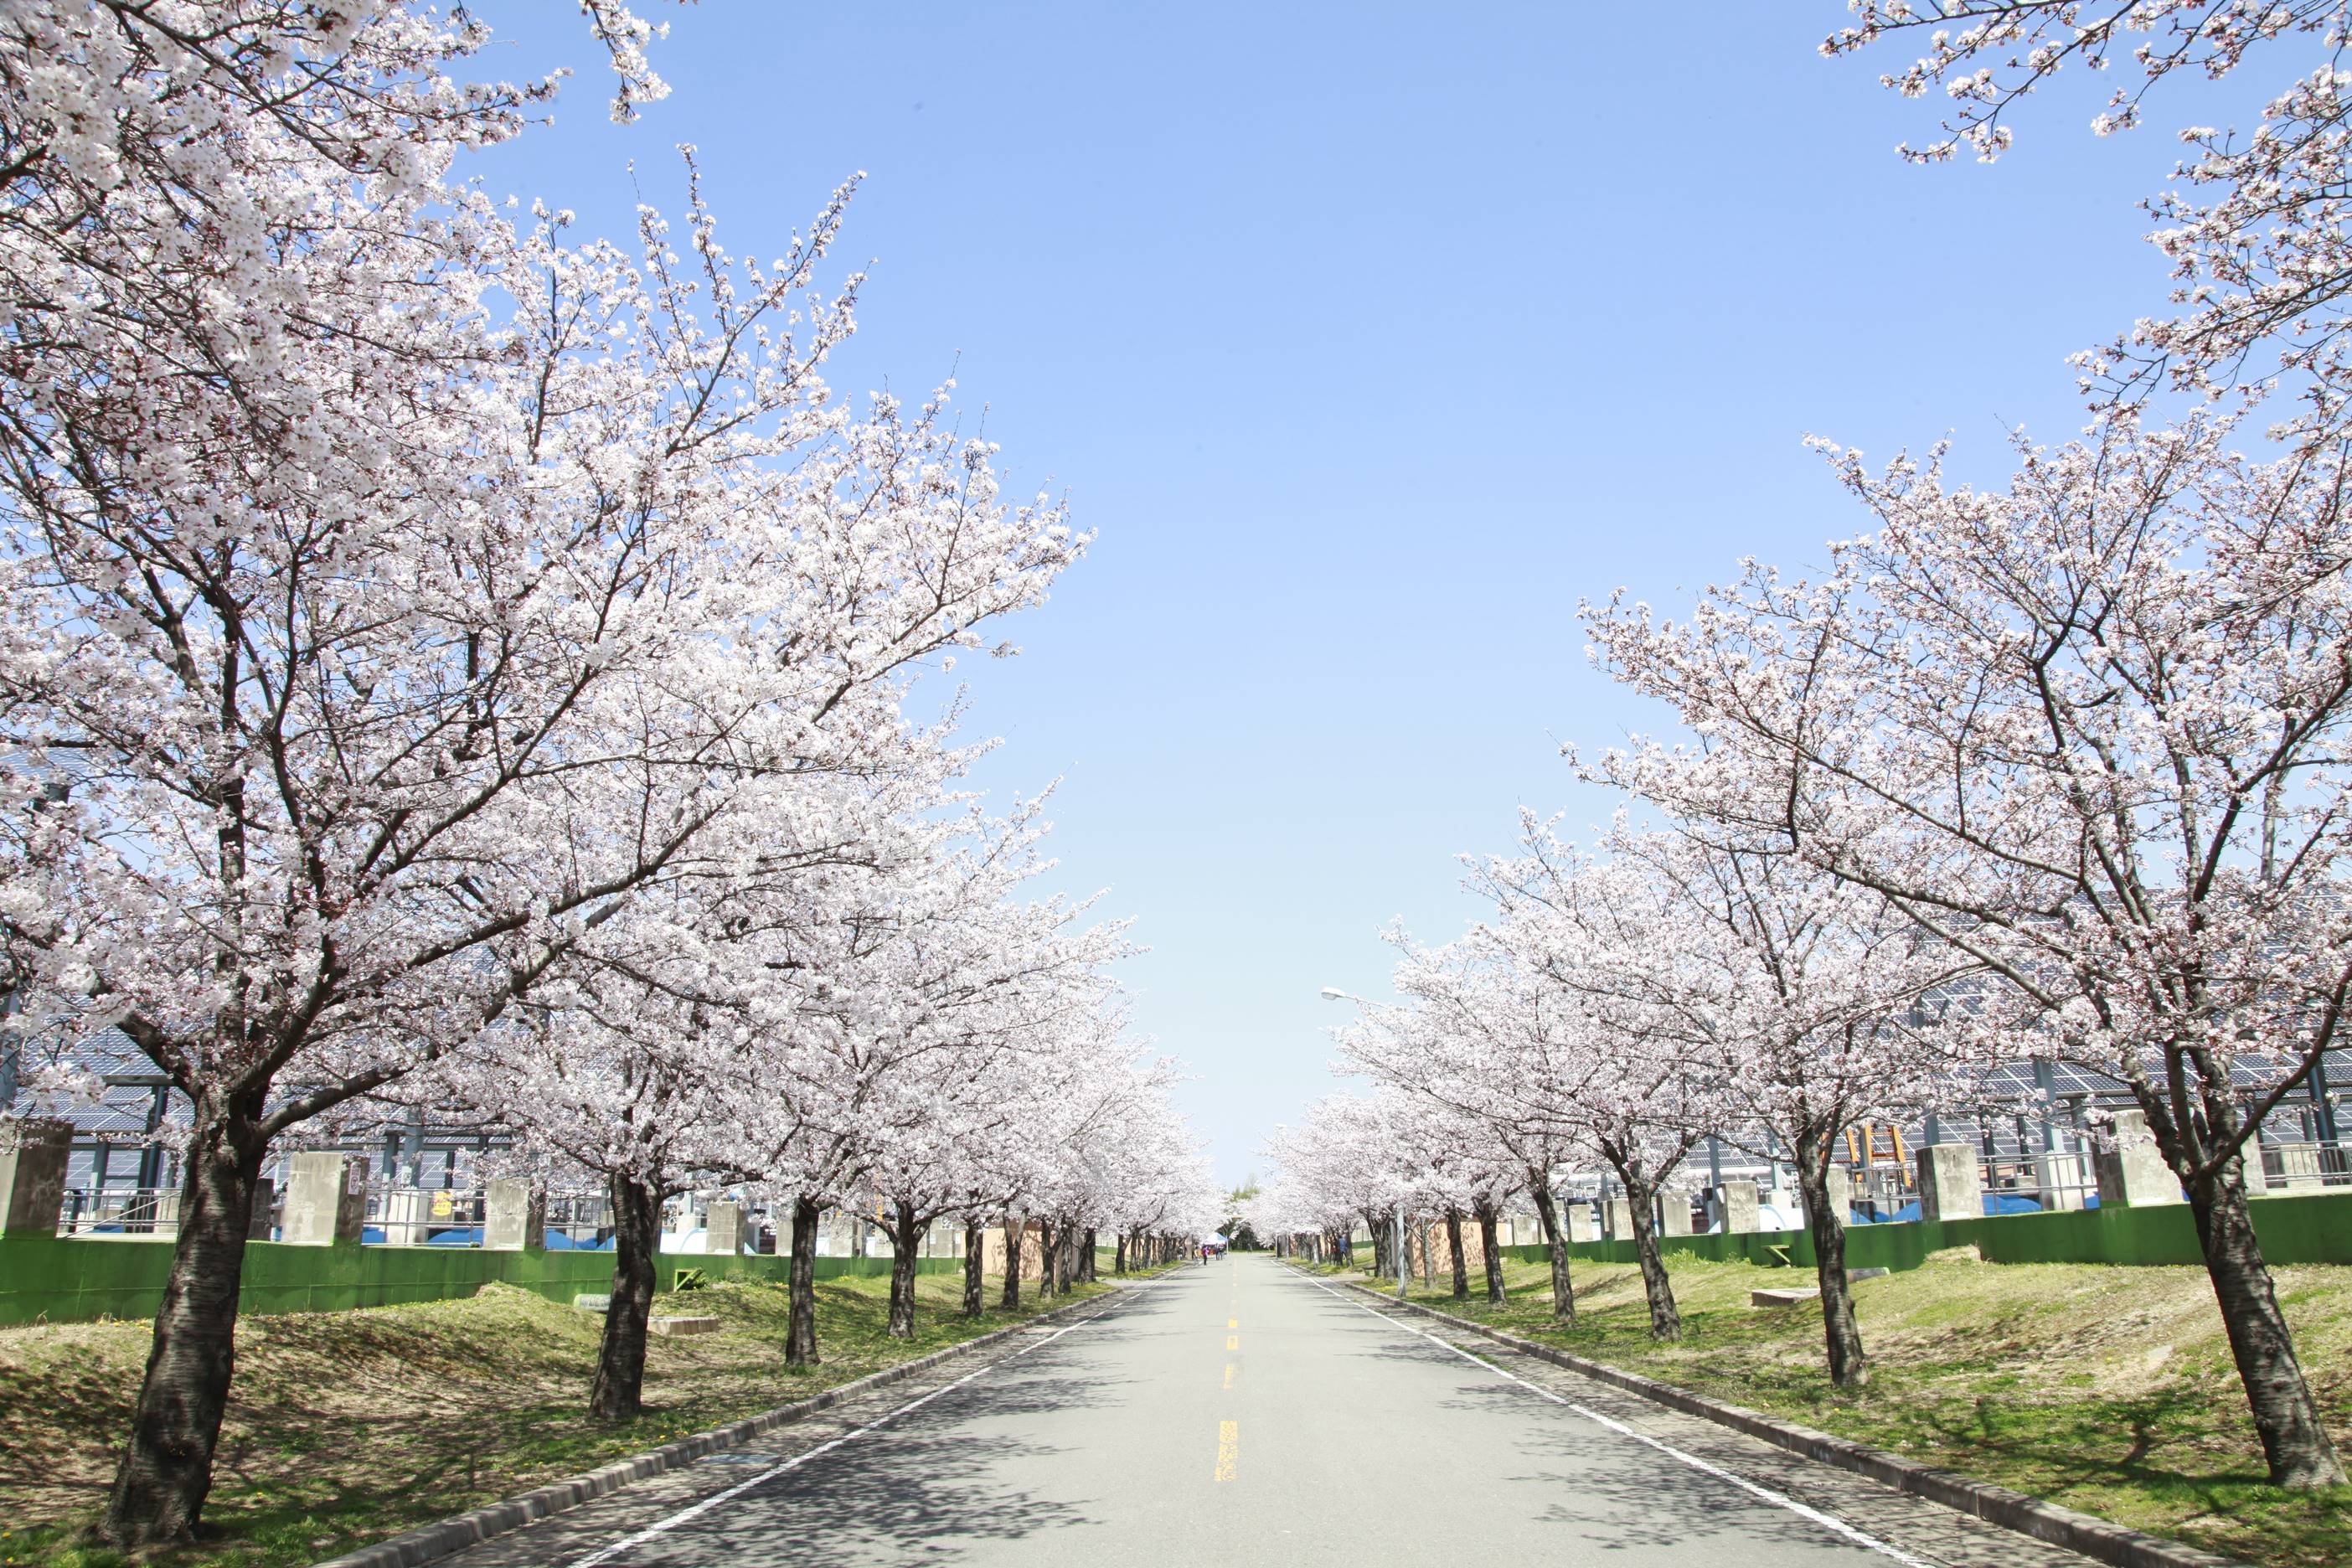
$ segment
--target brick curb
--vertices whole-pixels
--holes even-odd
[[[631,1483],[666,1472],[822,1411],[856,1395],[900,1381],[951,1358],[1019,1334],[1034,1324],[1090,1306],[1108,1308],[1104,1299],[1091,1298],[1039,1312],[1013,1324],[797,1401],[539,1488],[520,1495],[424,1526],[318,1564],[313,1568],[417,1568],[618,1490]]]
[[[1738,1430],[1773,1445],[2005,1528],[2122,1568],[2248,1568],[2235,1560],[2160,1539],[2005,1488],[1973,1480],[1876,1448],[1712,1399],[1644,1376],[1616,1369],[1514,1334],[1349,1281],[1349,1287],[1386,1305],[1423,1314],[1660,1405]]]

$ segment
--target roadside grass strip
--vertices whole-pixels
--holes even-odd
[[[1108,1283],[1041,1302],[1029,1289],[1019,1311],[1002,1311],[992,1277],[983,1318],[962,1320],[959,1276],[919,1277],[918,1333],[910,1342],[887,1335],[887,1279],[843,1279],[817,1284],[821,1365],[803,1370],[782,1364],[788,1295],[778,1284],[730,1282],[691,1293],[695,1311],[722,1318],[722,1332],[649,1342],[646,1414],[635,1423],[599,1426],[583,1414],[603,1321],[509,1286],[488,1286],[476,1297],[351,1311],[251,1317],[238,1326],[239,1378],[224,1428],[205,1540],[139,1560],[156,1568],[286,1568],[310,1563],[832,1389],[1014,1324],[1042,1310],[1110,1293]],[[0,1329],[0,1568],[126,1568],[131,1558],[86,1542],[81,1532],[102,1501],[152,1331],[144,1321]]]

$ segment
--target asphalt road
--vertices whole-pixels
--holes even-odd
[[[930,1384],[901,1384],[768,1436],[753,1453],[715,1457],[462,1554],[465,1568],[615,1568],[719,1563],[1201,1565],[1512,1560],[1615,1565],[1733,1564],[1738,1568],[1883,1568],[1893,1563],[1955,1568],[2051,1568],[2086,1561],[1469,1338],[1461,1345],[1258,1255],[1222,1260],[1122,1292],[1099,1314],[1036,1330],[996,1357],[949,1362]]]

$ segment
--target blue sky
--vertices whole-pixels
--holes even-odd
[[[644,4],[673,26],[653,58],[675,93],[626,129],[604,123],[610,79],[568,5],[485,8],[503,32],[491,68],[516,77],[574,64],[555,126],[484,161],[490,185],[577,208],[586,228],[626,237],[636,194],[677,206],[677,142],[694,142],[730,247],[772,255],[844,176],[867,170],[840,261],[874,261],[858,338],[830,373],[838,390],[920,393],[952,373],[1016,483],[1064,489],[1099,542],[1046,607],[1010,630],[1024,657],[974,669],[972,727],[1007,741],[982,777],[1003,794],[1064,780],[1053,811],[1062,887],[1108,893],[1151,951],[1129,967],[1139,1025],[1192,1070],[1183,1103],[1230,1180],[1254,1168],[1264,1134],[1328,1088],[1326,985],[1384,990],[1388,921],[1441,940],[1471,917],[1454,856],[1508,847],[1520,805],[1598,822],[1612,803],[1571,783],[1559,744],[1599,744],[1661,721],[1588,667],[1574,606],[1619,586],[1675,607],[1747,553],[1800,567],[1860,523],[1801,441],[1815,432],[1879,455],[1954,435],[1968,469],[1993,475],[2009,425],[2058,438],[2083,422],[2063,356],[2160,305],[2164,277],[2135,205],[2171,164],[2159,131],[2093,140],[2087,82],[2022,119],[2019,149],[1997,166],[1906,167],[1892,148],[1932,129],[1932,111],[1876,87],[1896,58],[1825,63],[1814,46],[1845,14],[1836,0],[1701,6],[813,6],[720,0],[681,10]]]

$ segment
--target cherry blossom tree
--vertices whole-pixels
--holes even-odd
[[[1394,975],[1402,1006],[1363,1006],[1360,1023],[1338,1037],[1347,1063],[1401,1093],[1421,1096],[1480,1127],[1484,1142],[1502,1152],[1518,1175],[1549,1243],[1553,1318],[1572,1322],[1576,1310],[1567,1239],[1554,1187],[1556,1179],[1591,1153],[1559,1112],[1579,1095],[1591,1058],[1579,1035],[1583,1016],[1560,990],[1512,963],[1509,953],[1480,931],[1450,948],[1425,952],[1397,931],[1390,938],[1404,955]]]
[[[834,403],[814,368],[851,328],[850,294],[801,307],[842,217],[845,191],[773,267],[729,258],[697,194],[682,241],[649,211],[634,251],[565,244],[560,214],[514,231],[485,199],[442,178],[457,151],[509,133],[535,90],[466,86],[444,73],[481,43],[479,28],[394,5],[185,7],[121,5],[14,7],[0,39],[38,92],[0,109],[14,201],[0,232],[8,412],[0,417],[0,494],[6,498],[0,688],[12,763],[5,841],[1,929],[39,1022],[118,1025],[194,1105],[177,1251],[104,1533],[126,1547],[184,1538],[200,1516],[230,1369],[251,1186],[273,1140],[477,1039],[584,938],[705,847],[794,813],[802,773],[849,771],[875,730],[889,731],[898,673],[963,645],[992,616],[1033,603],[1079,546],[1053,507],[1002,503],[987,447],[957,437],[939,404],[854,416]],[[638,29],[602,3],[590,11],[625,58]]]
[[[1017,908],[1003,898],[992,875],[971,875],[997,901],[952,921],[927,921],[904,933],[903,985],[910,995],[897,1052],[857,1107],[867,1146],[861,1183],[888,1206],[894,1259],[888,1330],[902,1338],[913,1333],[916,1250],[929,1226],[944,1216],[970,1213],[1009,1184],[1003,1152],[1045,1104],[1101,1072],[1124,1068],[1123,1014],[1113,1006],[1104,966],[1126,951],[1118,927],[1073,928],[1085,911],[1054,901]],[[1085,1152],[1064,1144],[1063,1159],[1073,1162]]]
[[[1900,151],[1917,163],[1943,162],[1964,149],[1989,163],[2011,148],[2015,111],[2025,98],[2057,88],[2068,69],[2118,78],[2090,125],[2101,136],[2138,126],[2159,89],[2229,78],[2256,51],[2269,58],[2291,43],[2307,49],[2305,74],[2283,85],[2247,133],[2192,122],[2178,133],[2185,153],[2172,171],[2173,187],[2147,204],[2158,226],[2149,237],[2173,267],[2172,314],[2144,318],[2105,348],[2079,356],[2089,384],[2127,405],[2165,382],[2208,400],[2233,393],[2253,402],[2289,384],[2307,400],[2280,433],[2321,448],[2352,432],[2351,247],[2347,247],[2347,152],[2352,152],[2352,78],[2340,66],[2352,25],[2345,0],[1853,0],[1853,22],[1824,41],[1822,53],[1838,58],[1911,37],[1927,46],[1909,66],[1881,76],[1885,86],[1916,100],[1940,87],[1951,106],[1937,137]]]
[[[2330,1485],[2344,1474],[2312,1399],[2251,1220],[2242,1163],[2252,1131],[2337,1037],[2352,978],[2352,905],[2342,874],[2352,813],[2342,755],[2352,716],[2352,648],[2340,464],[2321,453],[2259,463],[2231,454],[2220,426],[2147,433],[2118,416],[2057,451],[2021,447],[2011,482],[1984,491],[1946,479],[1937,458],[1873,471],[1849,452],[1833,460],[1878,531],[1834,547],[1822,580],[1794,584],[1755,565],[1677,626],[1622,605],[1592,613],[1595,638],[1624,680],[1674,702],[1721,764],[1645,747],[1609,764],[1642,793],[1689,814],[1780,838],[1856,895],[1885,901],[1935,943],[1996,974],[1969,1031],[2013,1057],[2056,1055],[2124,1081],[2185,1191],[2274,1484]]]
[[[1966,973],[1968,959],[1927,942],[1878,896],[1844,886],[1762,840],[1722,835],[1706,819],[1685,819],[1659,831],[1636,832],[1619,823],[1597,861],[1529,823],[1521,859],[1492,866],[1486,885],[1523,932],[1528,958],[1591,1008],[1591,1038],[1616,1052],[1589,1077],[1582,1112],[1591,1136],[1630,1190],[1657,1184],[1707,1131],[1759,1142],[1767,1131],[1794,1155],[1819,1276],[1829,1372],[1840,1386],[1858,1386],[1868,1375],[1844,1268],[1844,1215],[1828,1193],[1828,1172],[1836,1139],[1856,1120],[1922,1105],[1961,1059],[1962,1036],[1907,1026],[1916,999]],[[1670,1295],[1653,1299],[1654,1333],[1671,1338],[1679,1327]],[[1687,758],[1684,805],[1721,769]],[[1633,1217],[1640,1243],[1646,1204],[1636,1198]]]
[[[1262,1152],[1277,1172],[1275,1184],[1298,1215],[1344,1238],[1361,1219],[1372,1238],[1374,1273],[1387,1275],[1395,1271],[1390,1228],[1405,1179],[1396,1168],[1394,1142],[1373,1100],[1360,1095],[1334,1095],[1314,1103],[1300,1124],[1277,1126],[1270,1134]]]
[[[765,1178],[793,1194],[789,1363],[817,1361],[814,1259],[818,1218],[828,1206],[885,1215],[894,1250],[891,1331],[912,1333],[914,1266],[922,1236],[933,1221],[963,1204],[973,1182],[992,1182],[982,1150],[1017,1117],[1022,1058],[1054,1047],[1047,1027],[1105,993],[1098,967],[1121,952],[1117,929],[1079,926],[1082,910],[1054,900],[1017,905],[1012,896],[1036,869],[1034,803],[998,824],[971,814],[901,818],[890,859],[867,877],[836,882],[829,902],[808,903],[793,893],[762,907],[730,882],[715,908],[731,948],[741,1026],[760,1047],[745,1091],[768,1130],[759,1136]]]
[[[1442,1211],[1454,1299],[1469,1298],[1468,1260],[1463,1228],[1465,1218],[1476,1227],[1486,1300],[1493,1305],[1507,1300],[1497,1228],[1504,1205],[1523,1179],[1514,1162],[1487,1137],[1482,1124],[1438,1101],[1413,1096],[1408,1102],[1416,1115],[1404,1132],[1406,1145]]]
[[[1662,1204],[1684,1202],[1675,1184],[1691,1152],[1732,1110],[1715,1063],[1694,1053],[1686,1020],[1670,1006],[1675,971],[1685,959],[1677,900],[1639,855],[1587,856],[1560,842],[1549,827],[1522,817],[1522,856],[1485,862],[1473,884],[1495,903],[1499,918],[1477,934],[1510,969],[1562,992],[1558,1042],[1578,1087],[1549,1106],[1568,1136],[1596,1152],[1623,1187],[1654,1338],[1679,1339],[1682,1323],[1659,1243],[1656,1215]],[[1611,847],[1622,847],[1627,837],[1621,826]]]
[[[1632,907],[1617,903],[1622,868],[1579,862],[1528,825],[1535,859],[1486,863],[1472,884],[1496,903],[1500,917],[1444,950],[1423,950],[1392,932],[1403,954],[1393,983],[1412,1005],[1345,1039],[1352,1064],[1480,1130],[1483,1145],[1538,1141],[1600,1158],[1624,1186],[1655,1337],[1678,1338],[1681,1323],[1658,1243],[1654,1210],[1682,1162],[1711,1123],[1712,1109],[1674,1030],[1655,1026],[1647,998],[1633,994],[1613,971],[1650,960],[1649,940]]]
[[[755,1092],[772,1067],[774,1001],[824,939],[875,919],[899,884],[926,873],[934,836],[902,815],[931,801],[950,763],[919,737],[908,737],[900,773],[827,780],[803,773],[794,816],[706,859],[719,846],[709,840],[578,942],[479,1040],[419,1080],[500,1119],[531,1148],[593,1175],[607,1188],[614,1221],[614,1277],[588,1411],[604,1421],[629,1420],[638,1415],[663,1204],[698,1187],[773,1181],[783,1152],[804,1129],[791,1120],[803,1107]]]
[[[1214,1219],[1219,1202],[1210,1163],[1200,1143],[1172,1107],[1165,1070],[1157,1069],[1139,1079],[1127,1127],[1097,1145],[1108,1158],[1100,1177],[1099,1205],[1109,1224],[1128,1239],[1127,1258],[1131,1266],[1154,1260],[1146,1244],[1163,1248],[1169,1237],[1199,1236]]]

